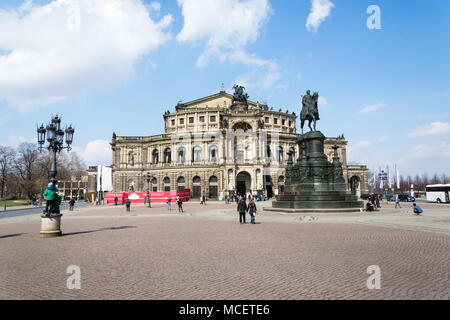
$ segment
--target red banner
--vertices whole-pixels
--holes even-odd
[[[107,204],[112,204],[115,202],[115,198],[117,198],[118,203],[121,204],[127,199],[129,199],[131,203],[145,203],[145,198],[149,195],[151,203],[166,203],[170,198],[172,202],[176,202],[177,195],[183,202],[189,201],[190,197],[190,189],[186,189],[183,191],[157,192],[130,192],[126,193],[120,192],[104,192],[104,199]]]

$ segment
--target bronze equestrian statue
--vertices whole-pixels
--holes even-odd
[[[307,90],[306,95],[302,97],[302,108],[300,118],[301,116],[301,129],[303,135],[303,130],[306,119],[309,121],[308,125],[311,131],[316,131],[316,122],[320,119],[318,111],[318,101],[319,95],[317,91],[312,95],[310,94],[310,90]],[[311,123],[313,123],[313,127],[311,127]]]

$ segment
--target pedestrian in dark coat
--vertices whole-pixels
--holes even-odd
[[[183,203],[181,199],[179,197],[177,201],[179,212],[183,212],[183,206],[182,208]]]
[[[129,212],[130,212],[131,205],[131,201],[128,199],[127,198],[125,203],[126,205],[126,211]]]
[[[244,197],[241,197],[241,198],[238,203],[237,208],[238,213],[239,211],[239,220],[241,224],[246,224],[246,216],[245,216],[248,209],[246,201]]]

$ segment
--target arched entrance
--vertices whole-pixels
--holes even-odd
[[[267,176],[264,176],[265,187],[266,191],[266,195],[268,198],[272,198],[274,195],[273,190],[273,186],[272,179],[270,175],[265,175]]]
[[[241,196],[245,196],[249,191],[250,193],[251,183],[251,176],[248,172],[244,171],[238,174],[236,178],[236,189],[237,195]]]
[[[249,130],[252,130],[252,128],[250,124],[246,122],[242,121],[235,124],[232,129],[235,131],[239,130],[243,130],[245,132]]]
[[[350,189],[352,194],[357,196],[360,197],[361,195],[361,190],[360,185],[361,187],[360,178],[357,176],[352,176],[349,181]]]
[[[208,197],[211,199],[217,199],[218,197],[218,179],[216,176],[212,176],[209,180],[209,193]]]
[[[193,185],[192,196],[194,199],[198,199],[200,198],[202,194],[201,191],[201,178],[197,176],[193,178]]]

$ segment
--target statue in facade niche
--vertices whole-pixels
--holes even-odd
[[[223,129],[227,129],[229,128],[229,124],[227,119],[221,119],[221,128]]]
[[[260,120],[262,119],[258,120],[258,128],[260,129],[264,129],[264,127],[265,123],[264,120]]]
[[[129,164],[132,166],[134,166],[134,154],[135,153],[131,152],[129,154]]]

